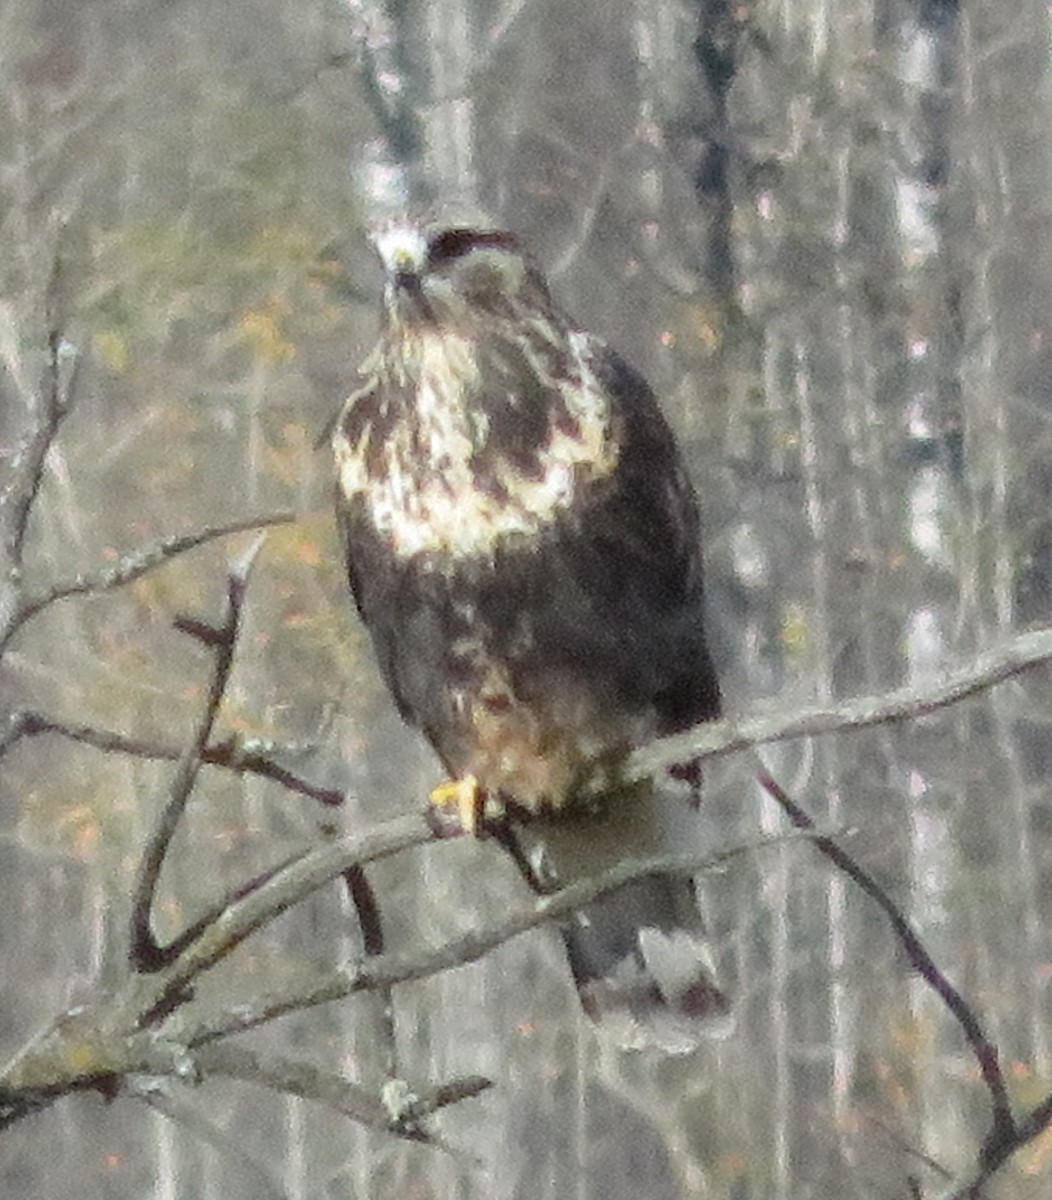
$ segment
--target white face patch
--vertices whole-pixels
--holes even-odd
[[[412,226],[402,225],[392,225],[375,233],[372,239],[386,271],[391,275],[403,272],[418,273],[422,271],[427,260],[428,250],[426,238],[421,230]]]
[[[562,392],[563,400],[577,427],[577,435],[553,426],[536,451],[537,472],[526,474],[506,459],[490,465],[486,486],[481,486],[472,460],[487,438],[488,421],[482,408],[464,409],[463,398],[479,385],[473,345],[468,338],[424,329],[413,333],[412,357],[415,364],[416,423],[397,422],[381,448],[366,446],[373,433],[368,423],[357,446],[348,445],[341,430],[336,439],[343,493],[362,497],[375,527],[390,539],[393,549],[404,558],[428,551],[461,556],[491,556],[502,539],[539,533],[570,505],[581,486],[611,473],[618,455],[610,431],[609,403],[591,369],[592,346],[586,334],[570,334],[574,370]],[[365,460],[374,461],[378,453],[383,469],[370,475]]]

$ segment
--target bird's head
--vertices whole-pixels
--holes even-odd
[[[548,294],[539,273],[527,262],[514,235],[503,231],[460,227],[430,227],[402,223],[389,225],[372,235],[386,272],[384,303],[387,328],[408,329],[440,325],[467,332],[477,319],[516,318],[526,309],[549,310]]]

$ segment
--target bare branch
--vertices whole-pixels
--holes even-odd
[[[397,1089],[399,1104],[391,1104],[390,1083],[379,1096],[336,1074],[310,1064],[278,1056],[264,1055],[246,1047],[226,1044],[202,1047],[189,1057],[180,1047],[157,1039],[135,1039],[134,1062],[124,1073],[125,1089],[172,1117],[197,1129],[196,1110],[185,1110],[176,1100],[170,1085],[181,1082],[199,1083],[210,1077],[225,1077],[262,1086],[281,1093],[318,1102],[367,1128],[418,1143],[442,1146],[425,1128],[426,1119],[443,1108],[477,1096],[493,1085],[482,1076],[467,1076],[413,1090],[406,1083]],[[99,1076],[61,1090],[37,1086],[20,1093],[0,1087],[0,1129],[46,1107],[68,1091],[96,1089],[112,1098],[121,1093]],[[226,1153],[230,1149],[221,1134],[216,1142],[210,1135],[205,1138]]]
[[[985,1084],[991,1096],[992,1112],[992,1129],[987,1142],[1001,1143],[1016,1138],[1016,1129],[1004,1077],[1000,1069],[997,1049],[987,1037],[975,1012],[936,964],[921,940],[900,909],[871,875],[867,872],[832,837],[815,835],[814,846],[884,910],[911,965],[943,1002],[962,1029],[975,1057]],[[814,833],[816,829],[813,819],[796,804],[766,770],[761,769],[756,775],[760,784],[785,812],[796,828]]]
[[[906,1155],[917,1160],[944,1180],[952,1180],[952,1172],[936,1160],[913,1145],[904,1137],[887,1123],[872,1113],[867,1113],[865,1120],[880,1130],[894,1147]]]
[[[169,1075],[179,1078],[196,1077],[201,1048],[287,1013],[365,991],[381,991],[396,984],[420,979],[476,960],[491,949],[528,930],[556,920],[635,879],[654,873],[691,873],[722,865],[734,857],[804,835],[797,831],[736,846],[702,857],[671,857],[623,863],[593,880],[584,880],[538,901],[489,927],[434,948],[369,958],[352,970],[333,974],[306,988],[268,1000],[208,1015],[172,1003],[166,998],[187,993],[190,980],[220,960],[254,930],[274,919],[300,898],[347,870],[434,839],[420,816],[394,822],[365,837],[352,838],[301,857],[274,872],[241,899],[228,907],[200,937],[154,974],[132,974],[117,993],[100,994],[92,1004],[66,1013],[0,1073],[0,1128],[72,1092],[90,1090],[116,1095],[120,1080],[130,1075]],[[414,1098],[402,1134],[415,1137],[411,1122],[444,1105],[477,1093],[486,1084],[481,1080],[459,1080]],[[151,1012],[168,1017],[160,1030],[150,1023]]]
[[[944,1200],[976,1200],[981,1196],[984,1185],[1017,1151],[1043,1134],[1052,1124],[1052,1093],[1016,1122],[1013,1133],[998,1140],[995,1136],[996,1130],[987,1137],[980,1152],[980,1167],[974,1176],[966,1183],[945,1194]]]
[[[764,744],[869,727],[920,717],[985,691],[1012,678],[1052,662],[1052,629],[1045,627],[1018,634],[997,648],[977,656],[971,663],[929,687],[902,688],[884,694],[854,698],[833,706],[817,706],[761,717],[710,722],[649,744],[631,753],[623,773],[628,780],[655,778],[659,773],[684,762],[720,757]]]
[[[421,1123],[440,1108],[476,1096],[491,1086],[491,1081],[477,1076],[453,1080],[421,1092],[405,1089],[410,1101],[395,1114],[382,1097],[351,1083],[338,1074],[318,1068],[313,1065],[277,1056],[262,1056],[242,1046],[218,1045],[203,1048],[193,1056],[195,1064],[205,1076],[219,1075],[261,1085],[279,1092],[318,1102],[366,1127],[417,1142],[432,1142]]]
[[[245,1149],[244,1143],[205,1117],[198,1106],[187,1097],[169,1086],[167,1080],[135,1078],[128,1081],[125,1089],[148,1106],[189,1131],[197,1141],[212,1148],[225,1159],[236,1163],[241,1178],[252,1180],[253,1194],[261,1200],[287,1200],[287,1193],[275,1183],[261,1163]]]
[[[363,950],[366,955],[373,956],[382,953],[384,949],[384,935],[379,907],[371,884],[362,867],[354,866],[341,873],[349,897],[356,911],[363,940]]]
[[[802,837],[812,839],[817,833],[794,831],[735,845],[706,855],[678,855],[625,861],[592,878],[580,880],[490,924],[438,946],[406,952],[389,952],[367,959],[346,971],[324,976],[301,990],[262,1001],[259,1005],[179,1028],[179,1039],[192,1047],[264,1024],[278,1017],[364,992],[371,992],[429,977],[472,962],[523,933],[558,920],[637,879],[656,874],[696,874],[721,867],[734,858]],[[229,909],[222,919],[226,927],[239,929],[237,941],[272,918],[275,902],[271,889],[283,898],[295,878],[294,902],[308,890],[309,875],[332,878],[331,868],[319,870],[318,856],[311,854],[290,867],[288,873],[271,880],[245,902],[254,908],[250,919]],[[391,841],[384,853],[394,853],[427,838],[420,838],[421,820],[415,817],[416,836],[411,825],[393,823],[361,842],[361,851],[354,856],[354,863],[363,864],[380,856],[368,843],[380,836]],[[187,953],[187,962],[174,964],[170,971],[181,971],[173,986],[182,986],[186,979],[211,965],[194,946]],[[345,859],[344,868],[353,864]]]
[[[0,758],[24,738],[50,734],[91,746],[105,753],[115,753],[154,761],[178,761],[185,752],[184,748],[152,740],[132,738],[111,730],[60,721],[36,710],[21,710],[12,715],[7,732],[0,740]],[[308,797],[330,807],[341,805],[344,797],[340,790],[312,784],[281,764],[273,757],[249,748],[239,738],[231,737],[208,745],[201,752],[201,763],[226,769],[238,774],[252,774],[271,780],[291,791]]]
[[[61,256],[56,248],[46,290],[48,363],[45,379],[40,389],[33,389],[30,431],[16,461],[12,464],[13,480],[0,499],[0,510],[5,513],[5,551],[11,570],[21,571],[25,538],[30,515],[42,481],[46,456],[69,409],[71,397],[68,377],[62,370],[62,361],[71,351],[62,335],[55,306],[61,271]]]
[[[382,1101],[377,1095],[350,1083],[336,1073],[322,1070],[312,1065],[277,1056],[263,1056],[248,1047],[232,1045],[217,1045],[203,1048],[194,1055],[194,1062],[202,1076],[223,1076],[261,1085],[276,1091],[319,1102],[367,1127],[377,1130],[391,1131],[391,1122]]]
[[[131,921],[129,958],[137,971],[156,971],[170,960],[171,952],[158,944],[152,932],[152,909],[157,883],[170,843],[190,797],[201,765],[203,750],[210,740],[216,717],[228,682],[239,632],[241,616],[249,572],[266,536],[261,533],[248,551],[232,566],[227,577],[227,605],[221,626],[207,628],[210,636],[206,639],[216,655],[207,701],[194,737],[180,760],[167,803],[143,856],[135,886]]]
[[[417,815],[390,822],[368,835],[341,840],[296,857],[263,877],[215,915],[214,919],[193,942],[180,947],[178,955],[158,976],[159,995],[155,1008],[165,1012],[167,997],[181,994],[192,980],[224,958],[246,938],[295,904],[348,871],[433,840],[433,834],[422,817]]]
[[[211,541],[231,535],[293,522],[298,518],[295,512],[280,512],[275,514],[243,519],[219,526],[207,527],[190,534],[172,536],[150,546],[131,552],[109,567],[91,574],[82,574],[55,584],[33,596],[24,599],[18,607],[0,644],[0,653],[18,630],[40,612],[54,603],[72,596],[103,593],[128,584],[177,557]]]
[[[30,517],[42,483],[47,455],[69,410],[74,372],[64,370],[63,362],[76,356],[62,335],[55,309],[61,266],[60,252],[56,249],[46,290],[48,363],[47,371],[41,387],[31,385],[22,370],[20,357],[15,346],[4,356],[10,373],[19,383],[29,416],[28,428],[21,446],[8,465],[9,476],[0,495],[0,651],[6,642],[21,606],[23,555]]]
[[[465,1076],[417,1093],[413,1107],[414,1117],[418,1119],[463,1100],[477,1096],[492,1086],[492,1082],[483,1076]]]

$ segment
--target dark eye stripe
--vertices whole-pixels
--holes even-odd
[[[478,247],[497,247],[511,249],[516,249],[516,241],[511,234],[501,231],[483,231],[471,229],[449,229],[436,234],[429,243],[429,259],[432,265],[457,258]]]

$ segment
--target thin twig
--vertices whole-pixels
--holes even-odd
[[[929,1155],[910,1144],[907,1139],[883,1120],[871,1113],[867,1113],[865,1119],[869,1123],[877,1127],[888,1139],[894,1146],[905,1154],[916,1159],[943,1179],[948,1180],[952,1179],[952,1172]]]
[[[95,748],[105,753],[116,753],[147,760],[162,761],[178,761],[185,752],[184,748],[151,740],[132,738],[116,732],[91,726],[60,721],[36,710],[21,710],[12,715],[7,732],[0,740],[0,758],[23,738],[50,734]],[[238,774],[253,774],[275,782],[292,791],[331,807],[341,805],[345,796],[340,790],[312,784],[279,763],[271,756],[246,749],[244,743],[232,737],[205,746],[201,753],[201,763],[226,769]]]
[[[36,406],[32,416],[32,424],[17,457],[11,465],[12,476],[0,499],[0,515],[2,522],[3,550],[7,568],[13,579],[21,578],[25,541],[31,514],[42,483],[46,458],[70,405],[70,396],[62,385],[61,358],[64,344],[60,331],[56,328],[48,332],[49,364],[45,384],[36,395]],[[57,286],[58,260],[56,256],[49,293]]]
[[[295,512],[285,512],[243,519],[219,526],[207,527],[190,534],[175,535],[123,556],[111,566],[93,573],[83,574],[56,583],[32,596],[25,598],[18,607],[0,644],[0,652],[23,625],[52,604],[72,596],[104,593],[132,582],[176,557],[214,540],[235,534],[293,522],[298,518]]]
[[[265,535],[261,535],[231,568],[227,577],[227,604],[222,623],[215,627],[183,620],[179,624],[215,650],[215,660],[207,700],[194,736],[180,760],[164,810],[143,855],[135,885],[130,935],[129,959],[136,971],[156,971],[171,959],[171,950],[160,946],[152,931],[152,910],[158,879],[173,836],[191,795],[202,761],[203,751],[211,739],[214,724],[229,678],[238,636],[249,571],[262,545]]]
[[[222,1045],[203,1048],[194,1055],[194,1063],[205,1077],[218,1075],[258,1084],[276,1091],[320,1103],[366,1127],[417,1142],[432,1142],[422,1122],[441,1108],[478,1095],[492,1085],[488,1079],[476,1076],[453,1080],[421,1091],[409,1090],[410,1102],[403,1113],[393,1114],[381,1098],[337,1074],[306,1063],[278,1056],[260,1054],[243,1046]]]
[[[262,1200],[287,1200],[287,1192],[275,1183],[264,1166],[252,1155],[247,1152],[244,1142],[203,1116],[199,1105],[167,1086],[167,1081],[133,1078],[127,1086],[127,1091],[148,1106],[175,1123],[184,1127],[198,1142],[211,1147],[226,1160],[236,1165],[239,1179],[244,1183],[251,1182],[252,1194]]]
[[[253,1049],[241,1045],[224,1044],[207,1047],[194,1054],[193,1061],[203,1077],[221,1076],[258,1084],[276,1091],[321,1103],[368,1128],[387,1131],[392,1126],[387,1112],[379,1097],[363,1088],[356,1086],[334,1072],[323,1070],[310,1064],[268,1054],[264,1057]]]
[[[873,877],[858,864],[851,855],[829,836],[815,834],[814,846],[846,875],[881,908],[889,919],[895,934],[912,966],[943,1002],[962,1029],[976,1059],[984,1082],[990,1094],[992,1109],[992,1128],[985,1144],[990,1145],[1015,1140],[1017,1132],[1005,1081],[1000,1068],[997,1049],[987,1037],[975,1012],[935,963],[919,936],[909,923],[900,909]],[[758,782],[781,807],[797,829],[815,832],[815,823],[809,815],[796,804],[764,768],[757,772]]]

